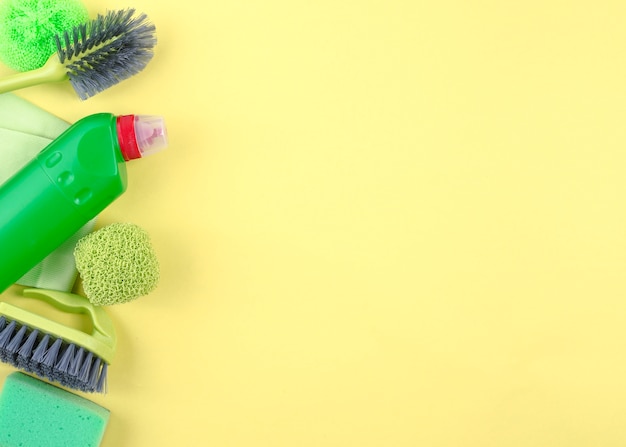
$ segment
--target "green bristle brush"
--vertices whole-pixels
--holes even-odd
[[[109,12],[105,15],[98,15],[96,19],[63,32],[55,37],[57,51],[41,68],[0,78],[0,94],[44,83],[69,80],[79,97],[84,100],[140,72],[153,57],[153,49],[156,43],[155,26],[149,23],[145,14],[135,15],[134,8]]]

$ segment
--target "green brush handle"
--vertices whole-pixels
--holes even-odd
[[[87,348],[101,356],[105,360],[110,363],[115,351],[116,337],[115,329],[112,321],[109,316],[103,308],[92,305],[86,298],[75,294],[51,290],[39,289],[25,289],[22,294],[26,297],[34,298],[47,303],[59,310],[75,314],[85,314],[90,318],[94,329],[90,335],[72,328],[63,326],[61,331],[57,326],[55,332],[60,331],[58,335],[69,341],[73,342]],[[79,340],[87,340],[85,336],[89,337],[97,342],[93,344],[86,343]],[[77,334],[81,336],[77,340]]]
[[[55,52],[41,68],[0,78],[0,94],[44,83],[64,81],[69,79],[65,66],[59,60]]]

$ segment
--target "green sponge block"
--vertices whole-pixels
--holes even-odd
[[[71,446],[96,447],[100,445],[110,414],[108,410],[86,399],[19,372],[14,372],[7,377],[0,398],[0,447],[67,447]]]

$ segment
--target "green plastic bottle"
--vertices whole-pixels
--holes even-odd
[[[127,187],[126,161],[142,157],[161,150],[167,146],[167,134],[162,117],[134,115],[116,116],[102,113],[89,116],[78,121],[40,152],[38,156],[0,186],[0,292],[5,290],[98,214],[123,193]]]

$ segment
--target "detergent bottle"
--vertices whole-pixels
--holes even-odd
[[[126,162],[160,151],[167,146],[167,134],[163,119],[156,116],[130,115],[118,116],[102,113],[85,117],[74,124],[53,141],[25,166],[0,186],[0,292],[4,291],[121,195],[127,188]]]

